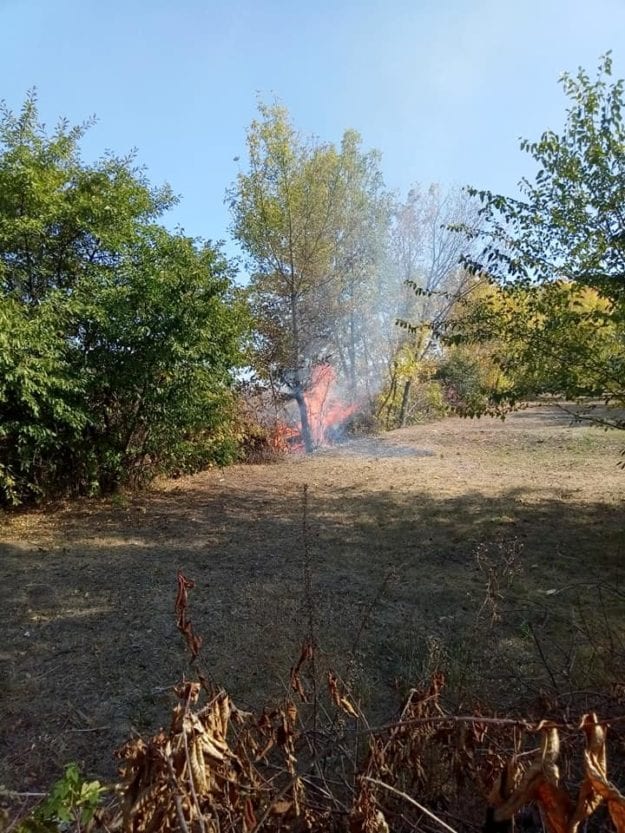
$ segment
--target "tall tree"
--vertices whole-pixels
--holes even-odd
[[[340,186],[333,264],[336,311],[332,340],[342,377],[353,402],[377,390],[382,379],[388,331],[394,324],[388,302],[387,284],[390,277],[386,259],[392,204],[392,199],[385,187],[380,167],[381,157],[378,151],[364,152],[361,147],[362,141],[357,131],[348,130],[342,138],[339,160]]]
[[[458,189],[452,188],[446,192],[437,184],[432,184],[426,190],[415,184],[409,191],[405,201],[397,203],[394,209],[390,245],[390,250],[396,281],[393,303],[397,309],[401,329],[396,337],[387,405],[394,406],[400,384],[401,392],[397,422],[401,427],[406,421],[414,375],[409,374],[400,380],[401,367],[412,367],[418,370],[420,364],[439,346],[441,330],[459,297],[471,288],[472,279],[460,262],[467,243],[451,229],[458,224],[473,229],[477,219],[477,206],[472,198]],[[400,362],[395,359],[400,352],[411,361]]]
[[[521,148],[532,156],[539,168],[533,180],[523,179],[519,199],[474,189],[470,191],[481,200],[481,224],[479,233],[465,229],[469,239],[480,244],[479,254],[465,256],[466,265],[474,272],[486,274],[510,293],[522,292],[527,300],[532,287],[570,282],[580,288],[591,287],[606,303],[570,305],[571,292],[555,287],[537,294],[530,302],[541,323],[542,336],[526,340],[526,356],[518,356],[518,361],[535,367],[543,354],[545,366],[558,366],[558,392],[578,396],[604,394],[607,401],[622,405],[625,401],[625,128],[623,117],[624,81],[611,82],[612,64],[609,54],[602,58],[595,81],[581,68],[575,77],[565,73],[561,81],[570,104],[562,132],[546,131],[537,142],[522,141]],[[576,326],[581,330],[607,328],[614,332],[612,356],[608,359],[595,350],[593,339],[575,339]],[[512,388],[508,395],[514,402],[521,392]],[[611,423],[621,428],[625,424],[616,417]]]
[[[308,451],[314,449],[305,394],[315,365],[328,360],[336,361],[354,389],[366,358],[365,349],[367,334],[361,312],[367,303],[366,287],[371,281],[377,230],[384,225],[384,207],[377,155],[361,153],[359,135],[348,130],[340,148],[302,137],[293,127],[284,106],[260,104],[259,118],[252,122],[247,134],[248,170],[240,173],[229,193],[234,234],[249,256],[252,270],[249,292],[257,324],[257,354],[264,373],[294,398],[299,408],[303,442]]]

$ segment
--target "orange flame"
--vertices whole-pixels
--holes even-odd
[[[341,401],[336,388],[336,372],[330,364],[320,364],[313,368],[311,382],[304,396],[307,405],[311,432],[313,441],[316,446],[326,445],[332,442],[332,433],[358,409],[356,404],[347,405]]]
[[[277,422],[270,430],[268,439],[270,447],[274,450],[281,453],[290,451],[294,448],[302,448],[300,434],[298,429],[284,422]]]
[[[336,372],[330,364],[319,364],[312,369],[311,380],[304,395],[308,413],[308,417],[312,441],[315,447],[331,445],[336,441],[343,423],[359,409],[357,404],[344,404],[337,390]],[[301,452],[304,448],[300,427],[293,413],[290,421],[276,421],[270,433],[269,442],[274,449],[281,452],[292,451]]]

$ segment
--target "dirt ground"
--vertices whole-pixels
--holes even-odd
[[[326,663],[349,675],[362,703],[381,716],[401,688],[438,665],[446,666],[456,698],[477,691],[505,709],[552,688],[558,694],[607,685],[623,656],[625,575],[624,472],[618,467],[624,436],[574,424],[554,407],[523,410],[505,421],[447,419],[272,464],[236,467],[163,483],[143,495],[80,502],[5,517],[0,528],[0,621],[3,638],[0,647],[0,785],[23,789],[47,786],[69,760],[77,761],[86,772],[106,777],[115,771],[112,750],[132,732],[147,733],[168,720],[169,687],[191,669],[172,616],[178,568],[197,583],[189,598],[192,622],[205,641],[200,662],[214,680],[226,687],[239,707],[259,707],[269,695],[281,695],[313,609],[315,634]],[[307,531],[303,530],[303,485],[308,484]],[[308,561],[311,575],[312,603],[304,578]]]

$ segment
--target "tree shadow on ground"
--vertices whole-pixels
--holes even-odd
[[[146,734],[168,719],[169,687],[190,669],[172,614],[178,568],[197,582],[190,599],[192,622],[205,641],[200,664],[211,679],[225,686],[239,705],[259,707],[268,696],[284,696],[288,670],[299,651],[312,606],[316,636],[326,663],[351,676],[360,696],[376,717],[388,712],[397,697],[388,684],[400,688],[440,663],[449,665],[457,687],[483,685],[500,695],[500,707],[509,707],[553,684],[569,685],[556,659],[558,681],[549,680],[549,665],[536,660],[536,645],[565,645],[566,638],[603,640],[592,614],[599,611],[612,640],[613,661],[622,661],[623,599],[617,595],[625,586],[625,534],[622,505],[556,499],[540,490],[514,489],[493,497],[475,491],[444,499],[417,488],[402,494],[390,489],[364,495],[356,487],[308,490],[306,530],[303,523],[302,489],[212,491],[187,485],[184,490],[149,496],[125,508],[76,511],[64,534],[42,548],[24,542],[3,546],[0,612],[4,642],[0,655],[3,680],[0,782],[9,786],[46,785],[68,760],[77,760],[88,772],[110,775],[114,767],[111,751],[133,730]],[[489,572],[476,564],[476,547],[485,546],[493,565],[507,553],[517,551],[522,571],[498,588],[502,620],[495,625],[484,612]],[[312,572],[312,599],[307,596],[304,574],[307,562]]]

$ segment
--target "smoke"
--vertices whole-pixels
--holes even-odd
[[[476,209],[469,197],[458,189],[445,192],[437,185],[424,190],[415,185],[402,202],[381,191],[355,208],[336,241],[328,275],[310,276],[287,293],[272,296],[271,304],[265,303],[265,367],[274,367],[270,387],[275,424],[280,425],[290,448],[301,449],[308,433],[308,445],[316,448],[344,440],[349,423],[358,414],[367,425],[374,425],[383,406],[397,410],[390,420],[386,414],[385,427],[402,424],[410,402],[410,376],[424,359],[440,356],[441,348],[434,330],[453,308],[453,297],[468,279],[458,264],[467,242],[462,236],[450,230],[451,225],[473,225]],[[308,414],[306,429],[302,424],[302,398]],[[297,320],[297,340],[293,342],[291,322]],[[397,327],[400,318],[412,327]],[[276,333],[282,333],[282,341],[276,341]]]

